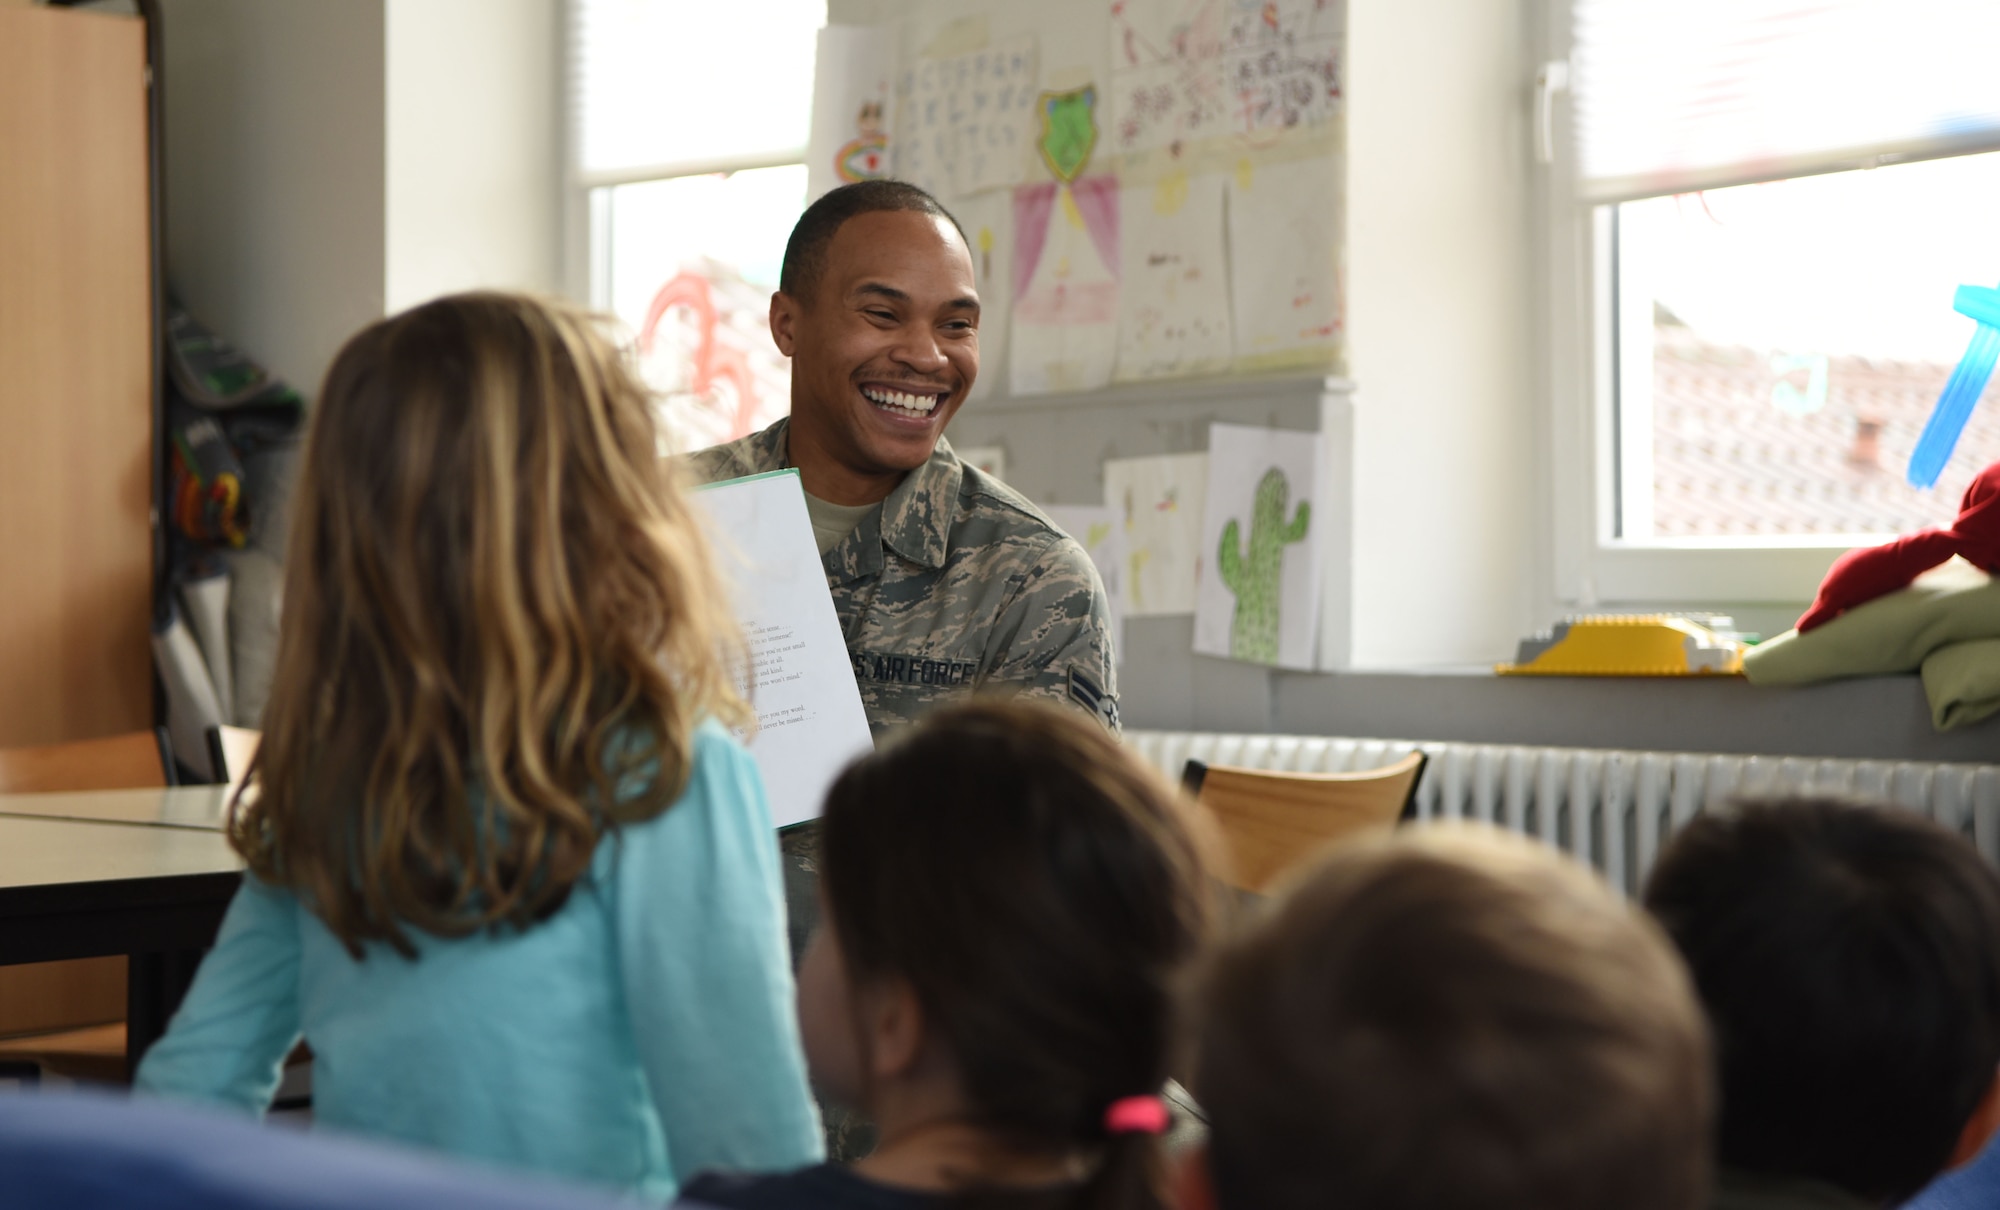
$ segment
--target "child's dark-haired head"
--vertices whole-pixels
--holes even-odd
[[[1669,944],[1648,921],[1582,868],[1518,836],[1467,828],[1427,827],[1341,848],[1305,876],[1270,916],[1220,949],[1204,978],[1194,1090],[1210,1117],[1208,1161],[1190,1166],[1189,1205],[1209,1194],[1218,1210],[1463,1210],[1695,1210],[1706,1195],[1710,1092],[1708,1048],[1698,1005]]]
[[[1722,1104],[1717,1157],[1723,1166],[1763,1175],[1818,1179],[1879,1205],[1902,1201],[1984,1138],[2000,1052],[2000,878],[1966,841],[1906,811],[1821,800],[1747,802],[1732,812],[1697,819],[1676,836],[1652,874],[1644,896],[1690,966],[1717,1038]]]
[[[822,888],[827,926],[808,954],[800,978],[808,1059],[825,1096],[868,1109],[879,1064],[852,1002],[885,985],[901,986],[920,1009],[923,1036],[950,1071],[958,1090],[957,1117],[1016,1153],[1084,1157],[1082,1207],[1142,1207],[1159,1205],[1159,1147],[1154,1135],[1106,1132],[1106,1110],[1122,1098],[1157,1094],[1168,1077],[1179,973],[1203,938],[1207,915],[1200,857],[1177,792],[1094,722],[1055,707],[984,701],[938,713],[897,742],[851,767],[830,791],[822,824]],[[967,1174],[968,1192],[981,1186],[979,1174]]]

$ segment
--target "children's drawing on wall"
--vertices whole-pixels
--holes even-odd
[[[1194,651],[1296,670],[1313,668],[1319,609],[1322,540],[1315,529],[1311,502],[1320,476],[1320,435],[1220,424],[1211,426],[1201,571],[1196,596]]]
[[[1116,377],[1124,381],[1226,371],[1233,355],[1224,231],[1224,178],[1213,175],[1196,176],[1174,171],[1153,184],[1126,187],[1121,192],[1120,226],[1124,275]]]
[[[1340,111],[1344,92],[1342,57],[1345,21],[1344,0],[1110,0],[1111,24],[1110,148],[1120,158],[1158,152],[1175,159],[1225,144],[1261,146],[1320,133]]]
[[[1126,616],[1156,616],[1192,613],[1196,606],[1196,584],[1208,475],[1209,454],[1198,453],[1105,461],[1103,465],[1106,505],[1122,522],[1126,548]]]
[[[883,103],[876,100],[862,102],[856,121],[857,135],[835,152],[834,171],[843,184],[884,178],[887,173],[887,140],[884,123]]]
[[[1040,127],[1035,148],[1043,163],[1057,180],[1064,183],[1074,182],[1088,165],[1098,137],[1096,114],[1097,94],[1094,85],[1062,92],[1042,93],[1038,99]]]
[[[1116,355],[1120,267],[1118,182],[1112,175],[1083,176],[1096,143],[1096,90],[1089,86],[1065,92],[1041,94],[1037,152],[1055,181],[1023,186],[1014,192],[1013,310],[1009,367],[1009,389],[1016,395],[1095,389],[1109,383]]]
[[[1343,312],[1337,256],[1339,244],[1340,173],[1338,161],[1330,156],[1278,163],[1242,161],[1229,179],[1227,210],[1235,366],[1237,370],[1320,369],[1336,372],[1342,367]]]
[[[897,75],[892,159],[896,175],[942,197],[960,197],[985,190],[1011,187],[1023,179],[1035,105],[1038,68],[1034,38],[1021,36],[964,55],[922,59]]]
[[[658,395],[662,428],[672,451],[685,452],[732,440],[764,428],[789,411],[790,365],[775,346],[768,332],[768,290],[752,284],[729,266],[704,258],[675,273],[654,295],[639,333],[640,369]]]
[[[1013,268],[1014,296],[1009,355],[1009,388],[1014,396],[1089,390],[1109,384],[1116,356],[1119,300],[1118,189],[1114,176],[1085,177],[1074,182],[1023,186],[1014,193],[1015,254]]]
[[[949,207],[963,230],[972,261],[975,285],[981,305],[978,333],[981,368],[968,399],[975,401],[1001,393],[1005,385],[1011,312],[1013,305],[1012,263],[1014,240],[1012,193],[988,193],[950,203]]]
[[[891,153],[888,132],[888,110],[895,73],[896,41],[892,27],[832,26],[819,30],[812,118],[808,146],[808,202],[842,183],[888,176]]]
[[[1128,606],[1126,589],[1129,557],[1123,516],[1120,510],[1096,506],[1048,505],[1042,510],[1061,528],[1081,545],[1092,560],[1106,591],[1115,655],[1118,663],[1124,663],[1122,622]]]

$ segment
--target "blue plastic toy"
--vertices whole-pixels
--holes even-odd
[[[1935,486],[2000,358],[2000,289],[1961,285],[1955,292],[1954,309],[1974,319],[1979,324],[1962,358],[1948,382],[1912,452],[1906,476],[1908,483],[1923,489]]]

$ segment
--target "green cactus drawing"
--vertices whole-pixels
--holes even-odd
[[[1311,503],[1301,500],[1289,525],[1284,520],[1290,489],[1284,472],[1274,467],[1262,476],[1256,489],[1247,556],[1241,548],[1239,522],[1233,518],[1223,527],[1218,554],[1218,569],[1222,582],[1237,598],[1231,629],[1231,654],[1234,658],[1271,664],[1278,662],[1281,582],[1284,546],[1302,541],[1309,530]]]

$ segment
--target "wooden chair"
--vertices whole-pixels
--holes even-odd
[[[113,1082],[125,1079],[126,962],[122,956],[0,967],[0,1074],[33,1081],[44,1070],[82,1078]],[[15,793],[164,787],[172,783],[173,764],[162,732],[145,731],[71,743],[0,750],[0,792]]]
[[[163,731],[138,731],[104,738],[42,746],[0,749],[0,793],[16,793],[153,788],[172,784],[173,765]]]
[[[206,735],[212,771],[216,782],[228,785],[232,796],[245,777],[254,759],[261,740],[261,731],[253,729],[226,725],[209,727]]]
[[[1216,817],[1230,851],[1231,867],[1226,881],[1239,890],[1263,894],[1287,871],[1332,844],[1372,832],[1386,832],[1413,813],[1414,795],[1427,759],[1420,751],[1382,768],[1354,773],[1307,773],[1264,771],[1187,761],[1182,784]]]

